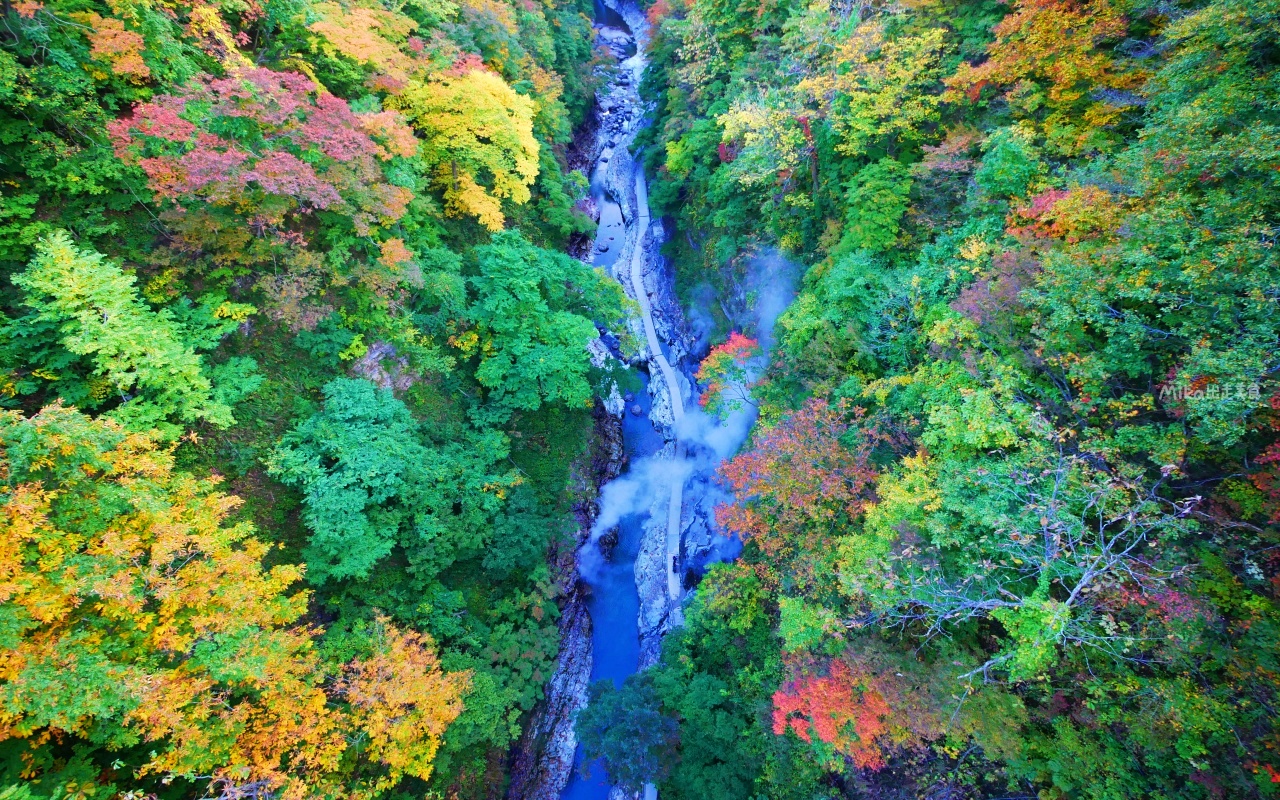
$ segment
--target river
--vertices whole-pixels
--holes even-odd
[[[619,201],[606,189],[612,157],[626,148],[641,124],[641,108],[636,92],[644,65],[644,55],[636,45],[635,35],[620,13],[597,0],[596,13],[600,36],[618,60],[618,71],[601,91],[601,118],[595,152],[599,155],[591,179],[591,194],[600,214],[592,264],[611,272],[628,286],[640,305],[651,364],[655,351],[670,373],[652,318],[652,310],[639,273],[644,254],[642,240],[650,219],[646,201],[641,213],[632,213],[628,222]],[[628,513],[616,522],[617,539],[606,559],[592,559],[593,565],[582,577],[590,587],[587,605],[592,625],[592,681],[608,679],[619,685],[640,667],[639,611],[640,601],[634,566],[645,534],[645,513]],[[628,462],[634,465],[658,454],[667,440],[649,417],[652,410],[648,374],[633,367],[642,388],[626,396],[622,419],[623,449]],[[575,756],[575,768],[561,800],[607,800],[611,789],[601,764],[592,763],[586,778],[581,774],[581,747]],[[680,401],[680,387],[672,376],[666,390]],[[584,547],[599,548],[599,542],[593,538]],[[622,265],[617,264],[623,255],[630,255]],[[668,379],[659,366],[661,380]],[[644,178],[635,167],[639,182]]]
[[[642,388],[622,399],[620,424],[627,471],[600,488],[598,515],[577,559],[591,629],[589,656],[565,662],[556,675],[569,675],[571,662],[581,664],[578,687],[583,685],[589,659],[591,681],[611,680],[620,685],[626,677],[657,661],[662,635],[683,623],[682,606],[686,584],[693,585],[708,563],[737,555],[737,542],[719,534],[713,520],[713,505],[727,499],[712,478],[717,466],[744,442],[756,417],[750,403],[722,419],[709,418],[694,402],[696,360],[689,355],[691,340],[659,249],[665,235],[663,223],[651,217],[643,168],[629,150],[646,117],[638,92],[645,64],[647,20],[629,0],[596,0],[597,36],[617,60],[617,68],[597,94],[598,127],[595,133],[591,196],[599,215],[592,262],[619,281],[636,303],[639,313],[628,325],[639,350],[630,367]],[[588,764],[584,777],[580,747],[573,758],[575,768],[560,796],[561,800],[626,800],[627,795],[611,787],[600,764]],[[775,278],[788,272],[772,257],[750,259],[754,297],[788,299],[789,287],[778,291]],[[755,327],[764,341],[781,305],[755,302],[736,323]],[[567,690],[557,693],[555,705],[563,709]],[[647,785],[642,797],[656,800],[655,788]],[[576,629],[575,644],[585,639],[585,625]],[[562,726],[572,715],[561,713]]]

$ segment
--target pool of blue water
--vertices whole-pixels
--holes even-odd
[[[631,515],[620,520],[618,542],[609,561],[592,578],[588,609],[592,622],[593,667],[592,681],[611,679],[618,685],[637,670],[639,653],[638,617],[639,603],[634,574],[634,562],[640,546],[644,515]],[[663,446],[663,439],[649,420],[650,398],[647,389],[647,376],[639,372],[643,386],[628,404],[622,421],[624,449],[631,464],[655,453]],[[606,800],[610,788],[605,771],[599,763],[588,764],[589,774],[585,778],[581,775],[582,753],[580,747],[575,759],[575,771],[562,796],[562,800]],[[632,412],[632,405],[638,405],[642,413],[637,415]]]

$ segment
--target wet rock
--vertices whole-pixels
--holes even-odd
[[[673,437],[672,429],[675,421],[672,400],[665,380],[651,380],[648,385],[652,399],[649,416],[655,427],[663,431],[665,436],[669,439]]]
[[[616,527],[610,529],[602,534],[597,541],[599,547],[602,554],[607,558],[612,558],[612,552],[617,546],[619,539],[619,532]]]
[[[600,218],[600,208],[596,201],[592,196],[588,195],[577,202],[573,208],[594,221],[598,222]]]
[[[563,609],[560,624],[561,649],[556,669],[546,687],[545,698],[517,746],[512,764],[511,781],[506,797],[510,800],[558,800],[570,778],[577,741],[572,719],[585,704],[592,666],[591,623],[583,594],[576,591]]]
[[[667,589],[668,557],[666,540],[670,495],[665,492],[657,492],[650,507],[634,569],[639,600],[638,624],[640,640],[639,668],[644,669],[656,662],[660,652],[662,636],[671,628],[675,617]],[[657,456],[661,458],[671,458],[676,450],[674,444],[668,443]]]
[[[607,46],[616,46],[620,48],[625,48],[632,43],[632,37],[628,35],[625,31],[607,26],[604,26],[597,29],[596,35],[598,40]]]
[[[682,537],[686,550],[690,556],[700,556],[706,554],[710,549],[712,542],[713,532],[708,523],[707,519],[700,513],[694,513],[682,521],[683,526]]]
[[[598,369],[610,371],[622,364],[614,356],[607,341],[602,336],[589,342],[587,347],[592,365]],[[605,409],[612,417],[620,418],[625,411],[625,403],[616,382],[611,380],[609,384],[609,391],[600,399]]]
[[[616,383],[611,382],[608,395],[600,400],[606,410],[612,417],[620,419],[624,413],[625,405],[620,395]]]
[[[631,413],[636,416],[643,416],[643,408],[638,404],[634,404],[631,408]]]
[[[575,506],[575,511],[583,505],[582,511],[579,515],[580,524],[588,531],[594,522],[597,510],[599,487],[621,474],[626,464],[626,457],[620,418],[620,414],[612,414],[601,404],[595,411],[596,419],[595,431],[591,446],[592,490],[589,496],[583,496],[581,502]],[[579,544],[587,539],[584,535]]]

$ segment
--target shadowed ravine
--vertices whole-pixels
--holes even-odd
[[[590,621],[589,647],[584,624],[562,628],[562,659],[548,691],[548,706],[556,709],[554,724],[536,718],[534,728],[558,744],[543,749],[536,788],[520,788],[519,800],[545,800],[559,791],[562,800],[623,800],[629,796],[610,784],[600,764],[587,764],[585,778],[580,747],[573,758],[574,771],[567,775],[568,749],[577,743],[570,727],[573,712],[585,702],[586,678],[622,683],[627,676],[656,662],[663,634],[681,625],[684,594],[710,562],[736,556],[737,543],[715,529],[712,509],[728,497],[713,479],[716,467],[745,441],[756,416],[750,403],[722,419],[708,417],[694,401],[696,360],[690,356],[694,338],[674,297],[673,277],[659,253],[668,231],[650,212],[646,177],[630,146],[646,120],[638,89],[645,65],[647,21],[633,5],[597,6],[598,39],[618,61],[618,68],[598,94],[591,192],[598,219],[592,262],[616,279],[636,303],[637,313],[628,326],[640,352],[612,355],[627,359],[641,389],[633,395],[616,392],[604,404],[619,421],[627,470],[600,488],[597,516],[578,556],[580,580]],[[788,273],[779,259],[756,259],[760,297],[789,297],[789,289],[773,286],[775,276]],[[737,323],[766,329],[784,304],[764,302]],[[657,798],[656,790],[648,785],[642,797]]]

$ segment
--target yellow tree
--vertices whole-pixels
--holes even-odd
[[[928,28],[915,35],[905,34],[892,38],[887,37],[884,24],[876,20],[859,24],[850,31],[832,31],[822,45],[810,44],[809,49],[821,53],[810,74],[797,84],[796,92],[807,101],[816,103],[822,114],[829,117],[840,138],[837,149],[847,156],[861,156],[873,145],[883,142],[892,146],[913,144],[921,138],[921,130],[938,119],[938,98],[927,90],[937,79],[940,58],[944,50],[943,29]]]
[[[15,412],[0,412],[0,621],[0,740],[20,744],[32,778],[56,785],[58,777],[42,771],[50,743],[73,743],[78,753],[118,753],[113,779],[120,780],[128,766],[135,782],[202,777],[216,786],[275,793],[279,798],[374,797],[406,774],[426,777],[442,731],[460,712],[468,675],[445,675],[426,640],[387,628],[383,648],[370,659],[349,664],[342,679],[322,661],[313,646],[314,629],[296,624],[306,609],[307,593],[289,591],[303,573],[297,566],[262,567],[267,550],[248,523],[227,524],[240,500],[217,491],[216,481],[174,471],[172,450],[158,447],[153,438],[56,404],[27,419]],[[336,684],[348,689],[330,696],[324,687]]]
[[[529,187],[538,174],[539,146],[533,134],[534,101],[514,91],[501,77],[483,68],[478,61],[468,60],[423,82],[415,82],[387,102],[405,113],[424,139],[421,152],[436,185],[443,193],[446,213],[455,216],[472,216],[490,230],[500,230],[504,223],[502,200],[523,204],[531,198]]]
[[[431,775],[433,762],[445,729],[462,711],[461,691],[469,686],[469,674],[443,674],[428,639],[414,632],[399,632],[384,618],[378,618],[374,655],[349,665],[339,690],[348,702],[353,725],[366,740],[367,757],[383,766],[382,774],[373,780],[374,789],[393,787],[403,773],[426,780]]]
[[[402,14],[382,8],[369,8],[359,7],[346,9],[334,2],[320,2],[312,8],[321,17],[307,27],[321,37],[320,49],[331,55],[335,53],[343,55],[357,62],[374,68],[397,81],[405,81],[418,67],[401,46],[417,27],[417,23]]]
[[[976,101],[986,86],[1005,87],[1004,98],[1018,116],[1039,120],[1049,145],[1070,156],[1104,144],[1110,134],[1104,132],[1119,121],[1124,110],[1142,101],[1135,93],[1147,78],[1145,71],[1114,57],[1104,42],[1122,40],[1130,27],[1118,4],[1105,0],[1019,0],[1013,12],[993,28],[997,39],[988,46],[988,57],[978,67],[963,63],[948,80],[944,101]]]
[[[558,77],[530,61],[522,67],[530,72],[537,99],[518,93],[474,54],[463,55],[450,44],[433,43],[429,54],[422,42],[410,37],[418,24],[405,15],[379,7],[346,8],[329,1],[315,6],[322,18],[308,26],[327,53],[343,55],[379,73],[375,83],[389,94],[385,106],[403,111],[424,139],[421,155],[433,185],[442,192],[446,214],[458,217],[473,217],[490,230],[500,230],[504,223],[503,200],[520,205],[530,200],[530,186],[538,175],[539,146],[533,131],[540,110],[556,105],[563,89]],[[464,5],[468,10],[488,15],[494,24],[517,36],[518,25],[509,6],[492,0],[472,0]],[[430,17],[452,13],[453,4],[434,0],[423,6]],[[454,58],[454,66],[439,72],[433,67],[442,58]],[[490,62],[500,69],[504,58],[496,57]]]

